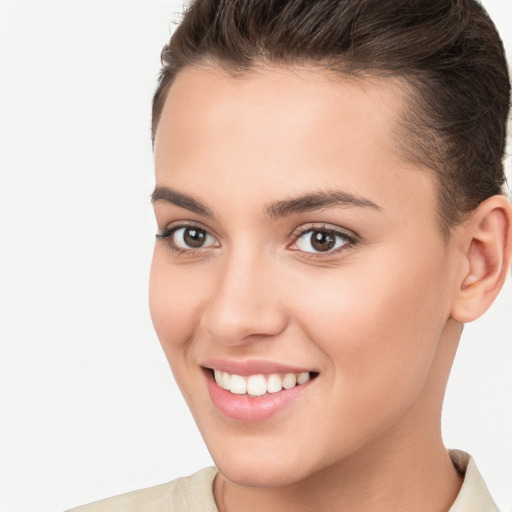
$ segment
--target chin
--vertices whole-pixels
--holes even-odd
[[[290,436],[288,440],[275,438],[265,439],[265,435],[247,435],[247,433],[239,433],[237,437],[224,436],[220,439],[214,439],[206,435],[205,441],[217,468],[224,477],[235,484],[246,487],[271,488],[290,486],[307,478],[318,471],[318,462],[311,451],[301,444],[305,439],[297,439]]]
[[[309,473],[304,466],[297,467],[297,463],[290,461],[281,461],[277,464],[274,457],[269,457],[268,461],[261,460],[255,461],[244,457],[239,460],[220,460],[216,465],[222,475],[228,480],[233,483],[243,487],[268,488],[286,487],[295,484],[308,477]]]

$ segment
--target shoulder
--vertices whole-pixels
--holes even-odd
[[[171,482],[113,497],[73,509],[67,512],[179,512],[189,512],[200,510],[204,512],[218,512],[213,497],[213,482],[217,473],[216,467],[206,468],[191,476],[177,479]]]

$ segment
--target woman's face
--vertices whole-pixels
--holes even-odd
[[[273,486],[289,484],[358,456],[393,449],[404,441],[414,447],[428,429],[436,429],[444,386],[459,329],[449,318],[454,277],[454,251],[444,242],[437,222],[435,185],[431,173],[401,159],[397,146],[399,113],[403,107],[397,83],[390,80],[358,81],[329,78],[312,69],[260,69],[236,78],[207,66],[181,71],[170,90],[158,128],[155,145],[156,187],[153,199],[159,234],[155,245],[150,284],[150,304],[154,325],[174,374],[217,466],[228,479],[244,485]]]

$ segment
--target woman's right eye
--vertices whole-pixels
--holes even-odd
[[[180,252],[191,251],[203,249],[210,247],[218,247],[218,243],[216,239],[204,229],[194,226],[180,226],[178,227],[170,228],[156,235],[158,239],[167,241],[173,250]]]

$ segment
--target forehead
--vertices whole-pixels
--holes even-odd
[[[242,74],[234,75],[217,66],[206,65],[199,67],[188,67],[179,73],[170,89],[156,134],[155,145],[162,139],[167,142],[178,134],[183,136],[190,135],[190,130],[199,137],[198,128],[204,128],[210,135],[224,128],[243,130],[241,134],[251,131],[251,138],[259,131],[259,139],[274,139],[275,134],[287,130],[297,136],[299,131],[305,136],[317,134],[319,128],[323,133],[337,124],[337,129],[347,128],[346,136],[338,143],[349,142],[349,134],[381,142],[391,147],[395,140],[393,136],[398,126],[405,102],[405,82],[399,78],[351,77],[344,78],[313,67],[258,67]],[[202,126],[196,125],[199,119]]]
[[[432,189],[432,174],[402,159],[399,152],[400,117],[406,106],[400,80],[387,78],[343,78],[331,76],[314,68],[259,68],[238,76],[232,76],[212,65],[196,68],[187,68],[178,75],[168,94],[155,137],[155,159],[157,184],[193,190],[204,197],[212,196],[213,188],[225,191],[218,196],[234,205],[240,197],[239,207],[248,203],[242,185],[251,191],[252,197],[278,201],[285,195],[300,194],[312,189],[334,188],[361,195],[390,208],[399,208],[404,199],[399,188],[422,187],[425,192]],[[429,211],[435,206],[429,203]]]

